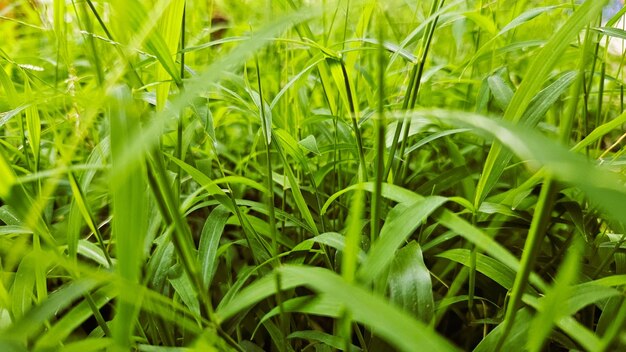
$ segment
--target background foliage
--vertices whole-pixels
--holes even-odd
[[[607,1],[360,1],[52,0],[46,3],[18,0],[0,4],[0,346],[1,351],[350,351],[560,350],[613,351],[626,348],[624,288],[626,284],[626,187],[622,40],[626,31],[613,26],[625,11],[602,9]]]

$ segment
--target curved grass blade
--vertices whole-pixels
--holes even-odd
[[[200,263],[200,268],[203,281],[206,289],[210,287],[213,277],[217,268],[217,252],[223,231],[231,212],[222,206],[218,206],[209,215],[203,227],[200,237],[200,241],[198,251],[198,256]]]
[[[481,253],[476,253],[476,270],[496,282],[504,288],[508,290],[512,288],[515,277],[515,273],[512,269],[493,259]],[[469,267],[470,265],[470,250],[458,248],[456,249],[451,249],[437,255],[439,257],[445,258],[459,263]]]
[[[19,319],[17,320],[9,327],[0,332],[0,341],[7,342],[12,341],[20,343],[35,334],[40,328],[58,312],[62,310],[68,306],[78,298],[83,296],[96,286],[97,282],[93,280],[75,280],[74,282],[50,294],[47,299],[31,309]]]
[[[590,162],[584,157],[569,150],[561,144],[542,135],[538,132],[521,126],[515,126],[509,122],[490,119],[479,115],[467,113],[453,113],[439,110],[417,114],[420,116],[428,115],[435,116],[451,123],[457,127],[471,127],[495,138],[520,158],[527,161],[527,166],[535,171],[542,167],[557,180],[575,186],[583,191],[595,206],[599,207],[606,216],[622,227],[626,226],[626,208],[622,206],[626,201],[626,193],[621,178],[609,169]]]
[[[415,346],[419,346],[429,351],[457,351],[457,349],[424,324],[410,317],[403,311],[388,303],[382,298],[346,282],[339,276],[326,269],[313,267],[284,265],[276,270],[280,273],[281,288],[285,290],[299,286],[306,286],[318,292],[330,295],[337,299],[351,312],[353,320],[360,322],[369,326],[380,336],[384,338],[401,351],[414,351]],[[217,315],[223,319],[230,317],[242,310],[276,293],[274,274],[263,277],[243,290],[227,305],[216,311]]]
[[[378,240],[374,242],[366,260],[359,269],[358,276],[363,282],[373,282],[388,266],[394,259],[396,251],[400,246],[427,217],[444,204],[447,200],[446,198],[437,196],[431,196],[410,204],[403,203],[396,206],[389,214],[381,230],[381,234]]]
[[[345,310],[341,302],[334,298],[334,296],[323,294],[319,294],[314,296],[303,296],[294,298],[283,302],[283,306],[284,312],[295,312],[314,315],[336,318],[340,318]],[[261,324],[271,318],[280,314],[280,307],[274,307],[260,319],[260,321],[255,330],[256,331]]]
[[[524,79],[514,95],[504,114],[504,120],[516,123],[522,119],[533,97],[537,92],[554,66],[560,59],[562,54],[584,26],[591,22],[601,11],[606,1],[585,1],[568,20],[546,44],[535,57],[527,70],[533,74]],[[502,148],[499,143],[494,143],[489,153],[476,189],[475,205],[477,209],[487,196],[501,175],[508,163],[508,159],[501,156]]]
[[[332,232],[327,232],[306,240],[295,246],[292,250],[295,251],[305,250],[308,251],[312,247],[311,243],[319,243],[335,249],[339,251],[344,251],[346,245],[345,242],[346,237],[340,233]],[[365,253],[361,250],[358,251],[357,258],[359,262],[363,262],[367,257]]]

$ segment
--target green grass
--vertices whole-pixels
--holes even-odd
[[[55,0],[37,5],[27,0],[16,0],[0,11],[0,291],[0,351],[460,351],[617,351],[626,349],[626,166],[623,58],[604,49],[608,38],[626,39],[624,30],[601,23],[602,1],[354,1]]]

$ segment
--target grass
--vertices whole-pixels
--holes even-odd
[[[626,348],[626,243],[626,190],[623,58],[605,48],[608,40],[626,39],[626,31],[611,27],[626,10],[601,20],[604,1],[391,1],[332,1],[58,0],[38,4],[17,0],[0,8],[0,271],[0,350],[5,351],[456,351],[614,351]]]

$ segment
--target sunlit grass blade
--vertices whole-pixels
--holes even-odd
[[[171,60],[178,50],[181,36],[183,12],[185,5],[185,0],[170,0],[156,30],[162,38]],[[162,110],[165,106],[168,97],[171,83],[167,78],[172,78],[175,82],[178,75],[171,76],[163,63],[156,66],[156,80],[162,83],[156,87],[157,110]],[[165,59],[160,60],[165,62]]]
[[[0,182],[0,198],[6,198],[10,193],[12,188],[16,181],[16,177],[14,172],[11,167],[1,150],[0,151],[0,176],[4,182]]]
[[[38,108],[36,105],[31,105],[25,109],[25,116],[28,140],[30,148],[33,154],[34,162],[34,171],[37,171],[39,166],[41,137],[41,120]],[[25,95],[32,95],[31,86],[29,82],[29,78],[24,72],[25,78]]]
[[[120,165],[123,156],[126,152],[129,144],[139,130],[140,118],[136,113],[129,90],[120,87],[112,98],[111,111],[109,116],[112,130],[111,141],[112,166],[124,175],[119,182],[111,184],[112,194],[113,215],[112,226],[116,245],[117,271],[123,280],[133,284],[138,283],[141,278],[141,264],[144,254],[144,238],[148,224],[147,185],[144,168],[142,163],[144,151],[139,151],[139,163],[132,165]],[[130,348],[132,344],[131,336],[134,332],[134,327],[140,303],[136,294],[121,289],[121,295],[116,304],[116,314],[114,319],[112,332],[117,350],[124,350]]]

